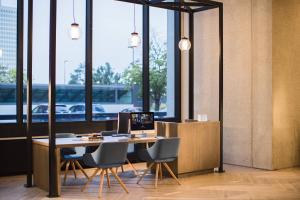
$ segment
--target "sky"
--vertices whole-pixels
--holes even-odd
[[[109,62],[116,72],[122,72],[132,61],[132,49],[128,48],[128,40],[133,29],[133,4],[126,3],[113,0],[98,0],[94,2],[93,21],[93,68]],[[78,40],[72,40],[69,35],[69,31],[70,25],[73,21],[72,14],[72,0],[57,0],[57,53],[56,57],[57,77],[57,84],[68,83],[70,75],[79,64],[85,62],[85,1],[81,0],[75,0],[75,21],[80,24],[81,32],[81,38]],[[50,12],[49,10],[50,0],[34,0],[33,11],[33,83],[48,83],[49,51],[49,18]],[[166,41],[167,21],[167,11],[162,9],[154,8],[150,8],[150,31],[155,31],[162,41]],[[142,38],[142,7],[136,4],[136,27],[139,34]],[[2,5],[16,7],[17,0],[0,0]],[[142,44],[135,51],[135,59],[142,60]],[[25,6],[24,20],[27,21],[27,1],[25,0]],[[24,31],[24,52],[27,52],[26,45],[26,31]],[[24,67],[26,70],[26,56],[24,56]],[[25,23],[23,28],[27,29],[27,24]]]

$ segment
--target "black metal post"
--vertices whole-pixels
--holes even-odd
[[[27,183],[24,185],[27,187],[32,187],[32,173],[33,169],[32,162],[33,162],[32,155],[32,40],[33,20],[33,0],[28,0],[28,22],[27,51],[27,130],[26,128],[27,139],[26,144],[27,142]]]
[[[150,107],[150,101],[149,94],[150,90],[149,81],[149,47],[150,49],[149,42],[149,7],[147,6],[143,6],[143,66],[142,79],[143,83],[142,87],[143,101],[143,110],[145,111],[149,111]]]
[[[86,57],[86,62],[85,83],[85,90],[86,110],[86,121],[91,122],[92,120],[92,89],[93,85],[92,80],[92,64],[93,54],[92,56],[93,48],[92,44],[93,36],[93,0],[86,0],[86,51],[85,49]]]
[[[17,122],[18,130],[23,130],[23,25],[24,1],[22,0],[18,0],[17,3],[17,67],[16,71],[17,70],[16,74],[17,78],[16,82],[18,83],[16,84],[17,90],[17,95],[16,93],[17,101],[16,111],[17,115]]]
[[[224,172],[223,165],[223,4],[220,4],[219,7],[219,44],[220,48],[219,61],[219,111],[220,131],[220,161],[219,170],[217,170],[221,173]]]
[[[189,119],[194,119],[194,17],[193,13],[190,13],[189,16],[189,37],[191,44],[191,48],[189,51]]]
[[[179,48],[178,49],[178,44],[181,38],[181,13],[178,11],[174,11],[175,22],[174,31],[174,39],[175,39],[174,43],[175,67],[175,81],[174,85],[175,95],[175,121],[177,122],[181,122],[181,52]]]
[[[49,133],[49,197],[59,197],[58,191],[56,171],[56,156],[55,152],[56,146],[56,137],[55,124],[55,120],[56,88],[56,26],[57,4],[57,0],[50,0],[50,29],[49,52],[49,80],[48,97],[49,103],[48,101],[49,111],[48,125]]]

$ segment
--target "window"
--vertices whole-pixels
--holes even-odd
[[[79,24],[80,30],[80,38],[74,41],[70,36],[70,29],[71,25],[74,21],[73,16],[73,0],[64,0],[62,1],[57,1],[57,28],[56,61],[56,121],[81,121],[85,120],[85,44],[85,1],[79,0],[74,0],[74,14],[75,22]]]
[[[143,15],[143,6],[112,0],[93,1],[93,9],[92,68],[92,87],[91,97],[86,97],[86,65],[86,34],[86,1],[74,0],[75,5],[74,12],[75,21],[80,25],[81,35],[79,40],[72,40],[69,33],[71,25],[74,21],[73,16],[73,0],[57,1],[56,64],[56,120],[61,122],[72,121],[86,121],[86,117],[91,113],[86,113],[86,100],[92,98],[92,120],[98,120],[115,119],[117,112],[134,112],[147,111],[148,101],[146,101],[143,109],[143,98],[150,98],[150,111],[154,111],[156,118],[175,118],[175,67],[175,47],[175,22],[174,11],[150,7],[149,23],[150,46],[149,53],[149,66],[143,66],[143,52],[149,52],[143,48],[143,29],[143,18],[148,16]],[[17,0],[1,0],[0,22],[0,122],[16,122],[17,100],[16,94],[17,90],[16,84],[17,30]],[[33,82],[32,99],[33,122],[48,122],[49,47],[50,0],[34,0],[33,9],[32,84]],[[23,113],[26,114],[26,103],[27,43],[27,18],[28,12],[27,7],[28,1],[24,1],[24,28],[23,33],[24,45],[24,53],[23,57],[24,73],[23,81],[24,87]],[[131,47],[128,42],[133,31],[138,32],[141,42],[138,47]],[[143,81],[147,80],[143,75],[143,69],[149,71],[149,91],[145,91]]]
[[[128,41],[131,33],[134,29],[134,5],[122,2],[111,0],[102,0],[100,1],[94,1],[93,32],[93,104],[95,106],[99,106],[103,107],[103,113],[93,109],[93,120],[99,120],[110,119],[116,117],[116,113],[124,111],[129,109],[134,110],[142,110],[142,43],[136,48],[130,47]],[[136,30],[142,39],[142,6],[138,5],[135,5],[136,14],[135,18],[136,22]]]
[[[167,9],[154,8],[150,7],[150,36],[149,63],[150,99],[150,110],[155,112],[155,116],[159,118],[170,117],[174,117],[175,113],[174,112],[175,107],[174,94],[174,83],[175,85],[174,74],[175,67],[174,60],[174,41],[174,11],[166,10]]]
[[[0,3],[0,58],[0,123],[9,122],[16,122],[16,76],[17,62],[16,58],[17,50],[16,46],[17,40],[17,0],[12,0],[8,1],[4,1]]]
[[[33,122],[43,122],[48,121],[48,94],[49,72],[49,34],[50,12],[49,8],[50,4],[50,0],[34,0],[33,7],[33,32],[32,39],[33,37],[32,46],[32,110],[33,108],[32,118]]]

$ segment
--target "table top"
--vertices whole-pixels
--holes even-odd
[[[74,147],[79,146],[96,146],[100,144],[100,143],[109,142],[118,142],[127,141],[130,143],[143,143],[154,142],[161,137],[148,136],[146,137],[129,138],[125,136],[124,137],[120,137],[104,136],[103,139],[94,140],[90,140],[89,141],[87,137],[75,138],[56,138],[56,148]],[[49,140],[48,138],[46,139],[33,139],[33,144],[36,144],[44,146],[49,146]]]

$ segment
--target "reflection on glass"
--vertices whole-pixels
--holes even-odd
[[[149,53],[150,91],[150,110],[155,112],[155,116],[159,118],[170,117],[174,117],[174,12],[164,9],[154,8],[150,8],[150,46]]]
[[[94,1],[94,18],[93,31],[93,90],[92,95],[93,101],[93,105],[102,106],[104,110],[100,113],[93,110],[93,120],[102,120],[115,118],[118,112],[142,111],[142,45],[136,45],[141,42],[134,36],[134,44],[128,43],[128,39],[134,26],[134,8],[131,4],[110,0],[102,0],[100,1]],[[142,6],[136,4],[136,31],[142,38]]]
[[[0,2],[0,123],[16,122],[16,66],[17,62],[16,58],[17,48],[17,0],[10,0],[6,1]]]

